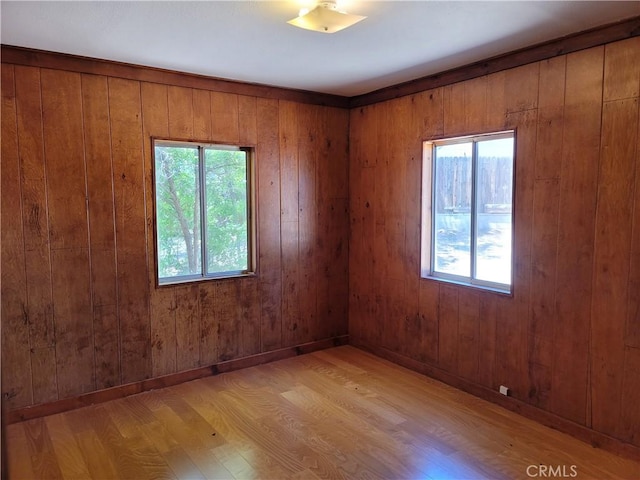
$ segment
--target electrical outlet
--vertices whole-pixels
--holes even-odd
[[[508,396],[509,394],[509,388],[505,386],[501,385],[499,389],[499,392],[503,395]]]

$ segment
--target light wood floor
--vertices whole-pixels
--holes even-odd
[[[387,479],[527,479],[527,469],[539,479],[539,465],[561,468],[568,479],[575,472],[578,478],[640,478],[640,464],[598,449],[457,390],[353,348],[345,346],[196,381],[111,402],[9,426],[7,434],[10,479],[78,478],[113,479],[215,478],[250,479],[382,478]]]

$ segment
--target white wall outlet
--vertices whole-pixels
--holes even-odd
[[[501,385],[499,388],[499,392],[503,395],[508,396],[509,394],[509,388],[505,386]]]

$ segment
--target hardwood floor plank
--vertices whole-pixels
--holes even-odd
[[[56,441],[52,443],[53,449],[57,458],[63,477],[68,479],[77,478],[88,478],[90,475],[83,453],[78,444],[71,430],[64,417],[54,415],[44,419],[48,430],[54,432],[56,436]]]
[[[249,479],[477,479],[506,480],[528,477],[527,468],[563,465],[568,475],[575,470],[577,479],[638,479],[640,464],[596,448],[488,402],[348,345],[198,380],[36,420],[10,425],[7,431],[9,479],[40,478],[154,479],[171,478],[244,480]]]
[[[6,437],[3,441],[7,449],[11,449],[12,454],[7,456],[7,469],[11,474],[12,478],[20,479],[21,478],[35,478],[32,461],[24,428],[24,423],[6,426]]]

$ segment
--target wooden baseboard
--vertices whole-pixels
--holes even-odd
[[[119,386],[109,388],[69,398],[32,406],[15,409],[5,413],[4,420],[5,425],[59,413],[132,395],[155,389],[163,388],[193,380],[293,357],[299,355],[350,343],[348,335],[331,338],[280,349],[211,365]]]
[[[493,390],[469,381],[440,369],[420,362],[382,347],[369,345],[351,337],[349,344],[409,369],[422,374],[500,406],[549,427],[570,435],[591,445],[640,462],[640,448],[566,419],[511,397],[506,397]]]

